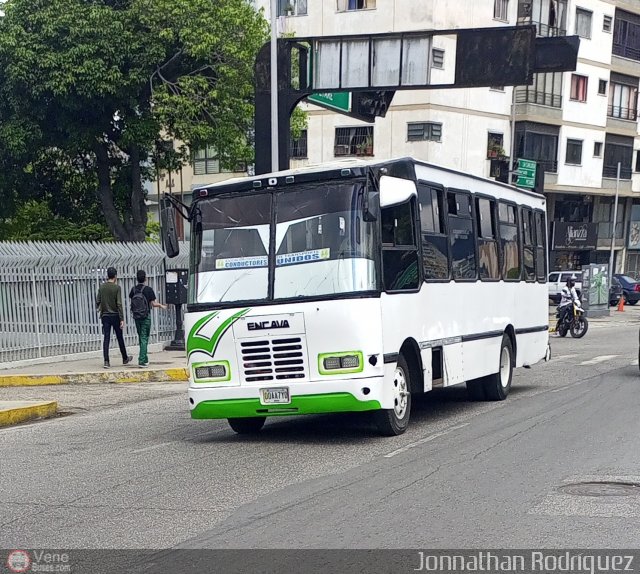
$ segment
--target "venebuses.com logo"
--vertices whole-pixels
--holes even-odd
[[[29,571],[31,564],[31,559],[28,552],[23,550],[13,550],[8,554],[6,565],[10,572],[17,573],[23,573]]]
[[[65,552],[50,552],[43,550],[37,550],[29,551],[17,549],[8,553],[6,564],[9,572],[18,574],[30,572],[68,573],[72,571],[69,562],[69,554]]]

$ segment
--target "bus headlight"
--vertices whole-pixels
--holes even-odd
[[[320,354],[318,358],[319,374],[343,374],[360,372],[364,369],[363,357],[363,353],[359,351],[352,351],[341,353],[330,353]]]
[[[217,361],[219,362],[205,363],[198,363],[193,365],[193,370],[195,382],[217,382],[230,380],[230,372],[229,363],[226,361]]]

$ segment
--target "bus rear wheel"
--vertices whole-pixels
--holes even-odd
[[[245,435],[258,434],[261,430],[265,423],[267,417],[251,417],[247,418],[229,418],[228,422],[230,426],[236,433]]]
[[[404,433],[408,426],[410,417],[411,405],[411,395],[410,391],[411,387],[410,370],[404,355],[399,355],[393,379],[394,408],[390,409],[384,409],[374,412],[374,419],[379,432],[385,436],[396,436]]]
[[[494,401],[506,400],[511,387],[513,375],[514,359],[513,349],[510,337],[504,333],[502,340],[500,351],[499,368],[498,372],[484,378],[482,383],[487,400]]]

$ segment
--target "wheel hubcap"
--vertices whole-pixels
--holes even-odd
[[[500,365],[500,378],[502,387],[506,388],[508,386],[510,373],[511,361],[511,357],[509,351],[507,347],[503,347],[501,352]]]
[[[394,410],[396,415],[399,419],[403,418],[406,413],[408,402],[408,396],[407,379],[403,369],[397,366],[394,375]]]

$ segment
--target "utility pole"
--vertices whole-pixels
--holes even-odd
[[[612,283],[612,276],[614,272],[613,265],[614,267],[614,254],[616,230],[619,195],[619,187],[621,171],[621,162],[618,162],[617,166],[616,187],[614,206],[613,225],[610,251],[609,268],[608,287],[610,287]]]
[[[277,58],[278,54],[277,45],[277,0],[271,0],[270,4],[271,16],[271,38],[270,69],[271,101],[271,155],[272,171],[277,172],[279,167],[278,114],[278,71]]]

